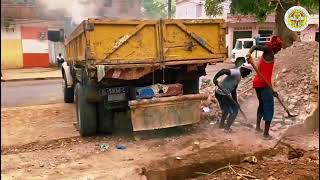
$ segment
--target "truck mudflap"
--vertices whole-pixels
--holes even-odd
[[[168,97],[164,97],[149,99],[137,100],[129,101],[129,106],[131,110],[131,119],[134,131],[139,131],[166,128],[196,123],[200,121],[200,114],[201,112],[200,107],[201,101],[208,99],[208,95],[204,94],[191,94],[189,95],[174,96]]]

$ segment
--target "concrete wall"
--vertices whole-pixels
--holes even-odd
[[[22,47],[21,43],[21,39],[2,39],[1,42],[1,69],[21,68],[23,67]]]
[[[227,14],[230,13],[230,9],[229,7],[231,2],[229,1],[224,2],[221,4],[223,7],[223,14],[215,17],[207,16],[205,10],[205,0],[189,0],[187,1],[183,1],[177,2],[176,9],[176,18],[179,19],[207,19],[211,18],[220,19],[225,19],[227,18]]]
[[[251,31],[252,33],[252,37],[256,37],[259,33],[260,30],[264,30],[273,31],[275,27],[275,21],[274,16],[269,16],[267,17],[265,22],[260,23],[256,22],[256,18],[253,16],[228,16],[226,22],[227,20],[228,28],[228,33],[226,36],[226,44],[228,47],[228,57],[231,57],[231,53],[233,46],[233,35],[235,31]]]
[[[61,42],[55,42],[49,41],[49,63],[52,64],[57,64],[57,62],[56,58],[60,52],[64,57],[66,57],[65,54],[64,44]]]
[[[179,4],[177,4],[176,9],[176,18],[179,19],[192,19],[196,17],[196,9],[195,11],[196,6],[191,2],[183,2]]]
[[[23,66],[22,50],[21,33],[21,29],[19,25],[16,25],[14,30],[6,30],[2,28],[1,29],[1,68],[3,69],[18,68],[22,68]]]
[[[48,43],[48,29],[47,27],[39,26],[22,26],[21,31],[22,40],[23,58],[23,67],[48,67],[49,65]],[[43,39],[40,39],[39,33],[44,33]]]

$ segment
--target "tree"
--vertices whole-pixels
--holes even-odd
[[[148,16],[148,17],[157,19],[160,18],[164,18],[168,17],[168,5],[167,0],[142,0],[142,5],[145,10],[145,11]],[[176,1],[174,0],[170,0],[172,1],[171,10],[171,15],[172,17],[175,13],[176,5],[175,7]]]
[[[275,35],[281,36],[284,41],[284,47],[289,47],[297,38],[297,33],[290,30],[286,27],[284,20],[284,16],[286,12],[289,8],[293,6],[298,5],[305,7],[311,15],[312,14],[319,11],[319,7],[318,0],[249,0],[232,0],[231,7],[231,14],[255,15],[258,22],[264,21],[268,15],[275,12],[275,18],[276,26]],[[221,8],[220,4],[224,0],[206,0],[205,4],[206,10],[207,15],[217,15],[221,14],[219,8]]]

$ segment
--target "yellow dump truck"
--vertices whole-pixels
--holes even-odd
[[[77,128],[82,136],[90,135],[100,132],[104,133],[113,131],[115,122],[114,115],[118,112],[129,112],[133,131],[150,130],[185,125],[195,123],[200,120],[200,102],[208,97],[199,93],[199,77],[205,75],[205,69],[208,63],[221,62],[227,55],[225,40],[226,28],[223,20],[175,20],[171,19],[151,20],[121,20],[99,19],[89,19],[82,22],[70,35],[65,41],[66,59],[62,66],[62,72],[64,80],[64,99],[66,103],[76,102]]]

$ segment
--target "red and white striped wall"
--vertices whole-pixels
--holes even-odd
[[[38,27],[26,26],[22,26],[21,29],[22,46],[23,60],[23,67],[48,67],[49,65],[48,36],[48,28],[46,27]]]

